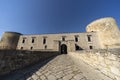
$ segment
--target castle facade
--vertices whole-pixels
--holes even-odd
[[[25,35],[20,33],[14,32],[4,32],[4,33],[1,39],[0,44],[0,48],[3,49],[13,49],[24,50],[41,51],[60,51],[62,53],[66,53],[71,51],[84,50],[100,49],[113,48],[119,48],[120,44],[120,37],[119,39],[120,33],[118,27],[114,18],[110,17],[105,17],[107,18],[102,18],[94,21],[87,25],[86,30],[86,32],[82,33],[68,33],[50,34],[41,34],[29,35]]]

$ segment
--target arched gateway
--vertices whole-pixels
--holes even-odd
[[[62,44],[61,47],[61,54],[67,54],[67,46],[64,44]]]

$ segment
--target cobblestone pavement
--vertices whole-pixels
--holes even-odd
[[[68,55],[63,55],[65,54],[61,55],[60,55],[56,57],[50,61],[45,65],[41,67],[37,65],[34,68],[30,69],[26,70],[28,71],[21,71],[21,73],[17,73],[13,75],[6,78],[5,80],[112,80],[108,78],[103,76],[103,78],[99,78],[98,76],[98,79],[94,78],[96,79],[88,77],[84,74],[83,70],[80,69],[80,66],[76,66],[73,61],[72,61]],[[93,76],[95,75],[92,75],[92,72],[91,75]],[[98,75],[97,73],[96,75]]]

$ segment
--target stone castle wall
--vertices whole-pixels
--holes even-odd
[[[71,51],[75,51],[75,44],[76,44],[83,49],[90,49],[89,46],[92,46],[94,50],[95,49],[101,48],[100,47],[99,43],[97,39],[98,35],[94,32],[90,32],[86,33],[71,33],[55,34],[49,34],[33,35],[21,35],[18,43],[17,49],[21,50],[22,47],[23,50],[33,50],[48,51],[58,51],[60,50],[60,46],[63,44],[65,44],[67,46],[68,50],[68,52]],[[43,42],[44,37],[46,39],[46,43],[44,45]],[[91,40],[92,41],[88,41],[88,36],[90,36]],[[75,38],[76,36],[78,39],[78,40],[76,43]],[[63,41],[62,39],[64,36],[65,40]],[[32,43],[32,39],[34,39],[34,43]],[[24,38],[25,42],[24,43],[22,42]],[[31,48],[32,46],[32,49]]]
[[[79,65],[79,63],[82,63],[80,62],[78,61],[81,60],[87,64],[91,66],[97,70],[98,70],[102,73],[106,75],[115,80],[120,80],[120,52],[118,51],[111,51],[103,50],[100,50],[96,51],[85,51],[73,52],[69,52],[68,54],[71,58],[72,59],[73,59],[75,63]]]
[[[86,30],[88,32],[92,32],[93,31],[98,33],[99,41],[99,42],[101,45],[101,49],[110,48],[120,48],[120,32],[117,24],[114,18],[110,17],[105,17],[107,18],[102,18],[94,21],[87,25]]]
[[[19,38],[19,36],[22,34],[15,32],[4,32],[0,42],[0,49],[16,49],[17,47],[18,42]]]
[[[4,74],[9,72],[26,66],[38,61],[41,61],[46,59],[49,57],[57,55],[60,50],[61,45],[64,44],[67,46],[67,51],[69,52],[68,56],[69,54],[75,62],[79,64],[79,59],[83,60],[84,62],[99,70],[106,75],[107,75],[114,79],[120,80],[120,68],[119,70],[120,64],[120,55],[115,55],[115,54],[120,52],[115,52],[114,54],[111,52],[107,52],[107,49],[110,48],[114,49],[115,48],[120,48],[120,40],[119,36],[120,36],[118,27],[114,18],[108,17],[109,18],[105,18],[99,19],[89,24],[86,29],[87,32],[85,33],[71,33],[57,34],[29,35],[23,35],[12,32],[6,32],[3,36],[0,43],[0,48],[3,49],[9,49],[11,50],[0,50],[0,75]],[[106,49],[106,51],[102,50],[104,52],[98,51],[89,52],[85,51],[75,52],[76,50],[75,44],[76,44],[84,50],[90,50],[91,46],[92,46],[93,51],[95,49]],[[76,35],[78,37],[78,41],[76,43],[75,39]],[[46,39],[45,43],[43,43],[43,39],[45,38]],[[17,49],[16,51],[11,49]],[[64,37],[65,39],[63,40],[62,38]],[[43,52],[46,51],[48,52]],[[57,54],[56,52],[57,50]]]
[[[47,34],[29,35],[21,35],[20,33],[12,32],[4,32],[4,33],[1,39],[0,44],[0,49],[8,49],[31,50],[48,51],[59,51],[60,49],[60,45],[64,44],[67,45],[68,49],[68,51],[75,51],[75,45],[77,45],[81,48],[87,50],[85,49],[90,49],[90,46],[92,46],[92,49],[99,49],[116,48],[120,48],[120,40],[119,35],[120,37],[120,32],[118,28],[117,24],[114,18],[110,17],[108,17],[104,18],[98,19],[94,21],[87,25],[85,33],[71,33],[53,34]],[[78,42],[75,41],[75,37],[77,37],[78,38]],[[90,39],[92,40],[88,41],[88,37],[92,38]],[[63,36],[65,40],[64,41],[62,40]],[[43,43],[43,41],[45,38],[45,43]]]
[[[59,52],[47,52],[33,51],[35,52],[29,51],[21,51],[15,50],[17,51],[13,50],[0,50],[0,75],[4,75],[5,74],[14,71],[12,70],[16,70],[22,68],[23,68],[30,65],[37,63],[35,62],[40,62],[45,60],[51,57],[55,56],[59,54]]]

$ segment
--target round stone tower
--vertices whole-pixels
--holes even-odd
[[[116,46],[120,46],[120,32],[116,23],[115,19],[111,17],[105,17],[107,18],[102,18],[94,21],[87,25],[86,30],[88,32],[97,32],[98,36],[99,36],[99,40],[101,45],[101,48],[115,48]]]
[[[16,49],[18,43],[19,37],[21,34],[16,32],[4,32],[1,39],[0,44],[0,49]]]

